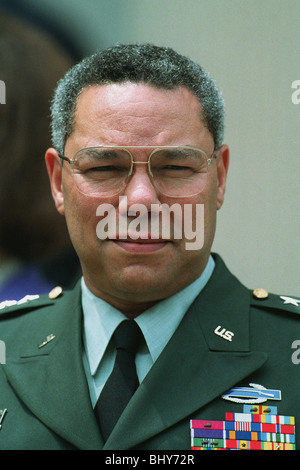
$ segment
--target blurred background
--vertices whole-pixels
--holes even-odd
[[[230,269],[250,288],[262,287],[279,294],[300,296],[300,131],[300,106],[292,103],[292,82],[300,79],[300,4],[297,0],[192,0],[0,0],[0,7],[12,13],[52,38],[72,61],[77,61],[84,56],[117,43],[148,42],[171,47],[201,64],[212,76],[223,93],[227,111],[225,141],[231,148],[231,159],[225,203],[218,215],[217,233],[213,249],[221,255]],[[4,78],[0,67],[0,80]]]

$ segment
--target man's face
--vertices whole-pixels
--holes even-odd
[[[200,194],[182,198],[170,198],[159,193],[153,185],[146,165],[134,165],[134,172],[125,189],[119,195],[105,198],[83,195],[76,187],[70,165],[65,161],[62,167],[55,149],[48,149],[46,159],[53,195],[59,212],[65,215],[71,239],[80,259],[86,284],[94,294],[110,303],[125,313],[135,312],[139,313],[152,304],[179,291],[197,278],[206,266],[215,232],[216,212],[222,205],[228,164],[228,146],[222,146],[210,166],[206,186]],[[174,146],[192,146],[204,150],[208,156],[212,155],[214,148],[213,138],[200,119],[201,107],[196,97],[186,87],[179,87],[173,90],[162,90],[142,84],[127,83],[89,87],[83,91],[77,101],[74,130],[67,140],[64,154],[71,159],[79,149],[95,146],[146,146],[151,147]],[[113,205],[118,213],[119,207],[119,196],[126,196],[128,208],[133,204],[143,204],[151,215],[151,205],[156,204],[189,204],[204,204],[204,246],[199,250],[186,250],[186,239],[152,240],[100,240],[95,231],[100,218],[96,214],[98,206],[104,203]],[[135,161],[147,161],[151,149],[131,149]]]

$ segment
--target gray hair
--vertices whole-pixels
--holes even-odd
[[[209,75],[202,67],[186,57],[179,54],[169,47],[161,47],[150,44],[121,44],[96,53],[84,59],[69,70],[63,78],[59,81],[52,100],[51,115],[52,144],[59,152],[63,153],[65,142],[74,129],[74,117],[77,99],[81,92],[88,86],[115,83],[123,83],[127,81],[135,83],[144,83],[162,89],[173,89],[179,86],[185,86],[196,96],[202,107],[202,121],[212,135],[216,149],[222,144],[224,133],[224,105],[222,96],[215,83]]]

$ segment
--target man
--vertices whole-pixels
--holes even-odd
[[[6,362],[2,365],[0,407],[2,413],[0,449],[125,449],[258,448],[294,448],[299,442],[299,432],[295,434],[294,417],[299,417],[297,367],[292,344],[297,338],[299,303],[297,299],[273,295],[262,289],[248,290],[228,271],[220,257],[211,253],[216,223],[216,214],[223,204],[230,151],[223,141],[224,115],[222,98],[214,83],[201,67],[171,50],[150,45],[121,45],[93,55],[71,69],[59,83],[52,104],[53,147],[46,151],[46,162],[57,212],[65,216],[71,239],[81,262],[83,277],[73,292],[63,292],[59,287],[37,299],[28,298],[2,305],[1,338],[6,344]],[[138,330],[132,346],[116,346],[118,325]],[[202,242],[189,246],[186,227],[196,236],[202,231]],[[129,378],[134,386],[131,396],[125,383]],[[127,329],[124,342],[136,334]],[[128,367],[123,373],[115,369],[115,360],[119,368]]]

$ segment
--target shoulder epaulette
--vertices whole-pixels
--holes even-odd
[[[266,308],[277,309],[287,311],[293,313],[300,314],[300,299],[298,298],[288,296],[284,295],[279,295],[270,293],[264,289],[260,288],[256,289],[252,292],[252,297],[251,304],[260,307]]]
[[[14,313],[15,312],[24,309],[28,310],[34,308],[39,308],[43,306],[52,304],[54,300],[60,296],[63,291],[61,287],[57,286],[48,293],[50,294],[36,295],[27,295],[19,300],[7,300],[0,302],[0,318],[6,316],[6,314]]]

